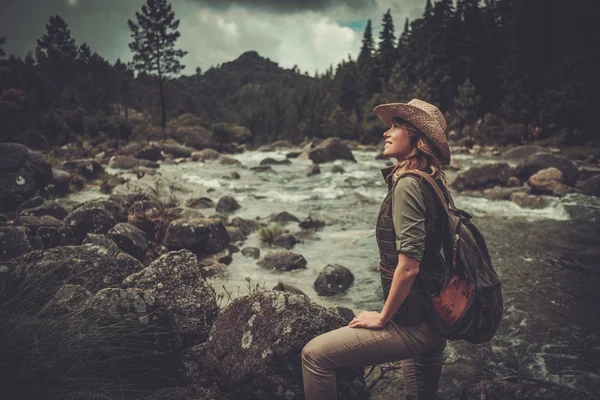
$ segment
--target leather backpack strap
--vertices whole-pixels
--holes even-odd
[[[430,175],[424,172],[417,170],[408,170],[401,173],[398,177],[398,181],[404,176],[411,176],[425,179],[433,190],[440,203],[444,209],[447,215],[449,208],[453,209],[455,208],[453,200],[448,192],[448,200],[444,195],[438,185]]]

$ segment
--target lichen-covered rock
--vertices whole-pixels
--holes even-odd
[[[307,157],[316,164],[319,164],[333,161],[338,159],[356,162],[351,150],[349,148],[340,138],[329,138],[307,152]]]
[[[531,156],[517,166],[517,177],[523,181],[527,181],[530,176],[543,169],[553,167],[559,169],[563,174],[563,182],[569,186],[573,187],[579,178],[580,173],[576,166],[569,160],[565,158],[550,154],[537,153]]]
[[[8,211],[12,210],[25,200],[26,200],[35,195],[35,181],[34,174],[31,168],[24,165],[20,170],[0,173],[0,211]]]
[[[203,278],[195,255],[187,250],[166,253],[153,262],[146,268],[139,272],[128,276],[123,282],[124,287],[128,288],[133,287],[147,290],[173,313],[182,332],[185,348],[205,341],[213,322],[218,314],[218,308],[216,302],[216,297],[213,289]]]
[[[72,284],[79,285],[93,293],[103,288],[119,286],[125,277],[143,269],[143,265],[136,259],[122,252],[115,254],[102,247],[91,245],[81,246],[64,246],[43,250],[37,250],[6,262],[11,287],[18,288],[19,296],[31,296],[31,302],[30,311],[34,312],[36,308],[44,305],[56,292],[58,288],[66,284]]]
[[[220,386],[230,388],[238,396],[243,396],[247,399],[277,399],[296,400],[304,399],[301,366],[301,350],[313,338],[326,332],[347,325],[342,318],[325,308],[309,300],[304,296],[278,291],[260,291],[251,295],[236,299],[223,311],[215,323],[198,359],[206,373],[211,374]],[[339,399],[368,399],[368,394],[364,381],[362,369],[343,369],[338,371]]]
[[[480,166],[474,166],[465,171],[458,174],[451,186],[459,190],[472,189],[481,189],[490,188],[496,185],[506,186],[509,178],[516,175],[516,170],[505,163],[499,163]]]
[[[26,254],[34,250],[27,237],[26,229],[22,227],[4,226],[0,226],[0,261],[6,261]]]
[[[354,311],[349,308],[341,306],[334,306],[329,308],[329,309],[343,318],[346,323],[350,323],[355,316],[356,316],[354,312]]]
[[[527,182],[534,190],[538,193],[552,194],[554,188],[562,184],[563,180],[563,173],[559,170],[557,168],[551,167],[539,171],[530,176]]]
[[[70,313],[81,306],[88,298],[92,296],[91,292],[79,285],[66,284],[60,287],[55,294],[44,306],[40,312],[40,316],[50,316],[54,317]]]
[[[43,226],[38,228],[37,232],[37,236],[42,240],[44,250],[45,249],[52,248],[60,246],[64,240],[64,235],[55,227]]]
[[[42,216],[46,215],[54,217],[62,221],[68,214],[66,210],[57,202],[52,200],[44,201],[41,205],[30,208],[23,209],[20,213],[21,216]]]
[[[293,294],[302,295],[308,297],[303,291],[292,285],[287,284],[281,281],[279,281],[271,290],[288,292]]]
[[[89,244],[98,246],[106,248],[109,252],[113,253],[117,253],[121,251],[115,242],[110,239],[106,235],[100,234],[96,234],[88,233],[82,244]]]
[[[274,251],[270,252],[261,260],[256,263],[265,268],[272,269],[276,269],[286,271],[297,269],[305,268],[307,264],[306,259],[302,255],[294,253],[290,251],[284,250],[286,251]]]
[[[164,245],[171,250],[187,249],[199,255],[206,255],[215,253],[227,248],[230,242],[229,235],[224,225],[220,220],[212,219],[178,219],[170,223],[167,229],[164,240]]]
[[[65,239],[71,244],[79,244],[86,237],[88,233],[97,233],[106,234],[117,222],[112,214],[104,208],[100,207],[96,208],[82,208],[77,209],[69,214],[64,218],[60,231],[65,235]]]
[[[281,225],[284,225],[288,223],[293,222],[299,223],[300,221],[297,217],[290,213],[286,211],[269,216],[269,221],[277,223]]]
[[[511,194],[510,200],[518,205],[522,208],[539,209],[544,208],[548,206],[548,201],[545,197],[539,196],[531,195],[521,192],[516,192]]]
[[[326,296],[330,296],[344,292],[353,284],[354,277],[351,271],[347,268],[338,264],[329,264],[320,272],[314,283],[315,290],[319,295]]]
[[[523,400],[535,400],[533,399],[554,400],[574,399],[581,400],[592,400],[592,396],[575,389],[569,388],[555,383],[544,381],[515,377],[484,381],[471,385],[461,391],[460,400],[498,400],[502,399]]]
[[[29,236],[35,236],[39,228],[44,227],[49,227],[60,228],[62,225],[62,221],[54,217],[45,215],[40,217],[36,216],[19,216],[18,218],[14,223],[15,226],[22,226],[26,228]]]
[[[110,239],[123,251],[139,260],[143,260],[149,247],[148,242],[143,231],[136,227],[128,223],[118,223],[105,235]]]
[[[246,247],[242,249],[241,253],[246,257],[250,257],[255,259],[259,259],[260,257],[260,249],[255,247]]]
[[[241,208],[240,204],[232,197],[230,196],[223,196],[218,202],[216,206],[216,211],[218,212],[227,213],[231,213]]]

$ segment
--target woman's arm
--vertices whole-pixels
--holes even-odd
[[[380,329],[386,326],[407,297],[414,281],[419,271],[420,261],[398,252],[398,264],[394,273],[389,294],[387,299],[381,312],[369,311],[362,312],[350,322],[348,326],[352,328],[359,328]]]

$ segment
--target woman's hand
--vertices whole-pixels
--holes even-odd
[[[370,311],[363,311],[351,321],[348,325],[349,327],[354,328],[380,329],[384,328],[388,324],[383,322],[380,312]]]

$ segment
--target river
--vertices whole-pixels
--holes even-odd
[[[440,390],[441,398],[457,398],[461,387],[486,379],[516,375],[554,382],[582,390],[600,399],[600,203],[599,199],[578,195],[553,198],[548,207],[539,210],[523,209],[509,201],[494,201],[454,194],[456,206],[469,212],[485,237],[496,269],[502,282],[505,314],[497,336],[490,342],[477,346],[462,342],[450,342],[447,348]],[[270,289],[280,280],[304,291],[316,302],[326,306],[341,305],[355,310],[380,310],[382,303],[377,268],[378,256],[374,232],[376,216],[386,190],[380,171],[385,161],[375,160],[376,152],[353,151],[358,163],[342,161],[321,165],[322,174],[306,176],[312,161],[303,159],[291,159],[291,165],[272,165],[273,172],[258,172],[250,170],[266,157],[283,160],[287,151],[249,152],[229,156],[240,161],[242,166],[225,166],[216,161],[201,163],[188,162],[175,165],[162,165],[159,171],[181,203],[189,198],[205,196],[217,201],[222,195],[232,195],[243,207],[233,215],[249,219],[259,218],[265,222],[270,214],[287,211],[301,220],[308,216],[326,221],[326,227],[296,245],[293,251],[303,255],[308,263],[306,269],[287,272],[264,270],[254,260],[236,253],[223,275],[209,280],[218,292],[226,291],[235,296],[248,294],[248,281]],[[351,269],[355,279],[354,285],[344,294],[331,297],[319,297],[313,289],[313,282],[322,269],[333,262]],[[455,156],[462,169],[479,164],[498,162],[494,157],[459,154]],[[400,384],[394,379],[375,390],[373,398],[386,398]],[[258,235],[254,232],[243,246],[260,247],[262,256],[272,249],[260,243]],[[87,190],[72,197],[78,201],[96,196],[95,190]],[[301,230],[295,222],[284,227],[293,233]],[[341,165],[345,173],[330,173],[332,165]],[[240,174],[240,180],[223,178],[234,171]],[[137,178],[129,173],[108,169],[109,172]],[[457,172],[449,171],[447,177],[451,183]]]

